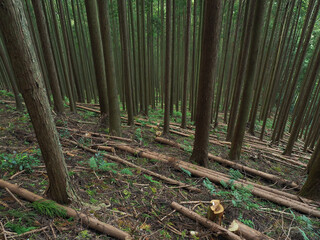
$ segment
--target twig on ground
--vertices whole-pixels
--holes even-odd
[[[16,173],[9,178],[9,180],[11,180],[15,177],[19,175],[20,175],[20,174],[25,172],[25,170],[21,170],[23,171],[20,171]]]
[[[9,193],[12,198],[14,198],[15,201],[25,209],[26,209],[26,208],[22,202],[14,196],[14,195],[6,186],[5,190]]]
[[[6,232],[4,227],[1,221],[0,222],[1,228],[2,232],[1,230],[1,235],[3,235],[4,240],[7,240]]]
[[[47,229],[49,227],[47,226],[46,226],[42,228],[29,231],[22,234],[16,234],[12,236],[8,236],[8,239],[13,238],[20,237],[28,235],[39,232],[41,232]]]

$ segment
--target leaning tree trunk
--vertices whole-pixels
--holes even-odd
[[[218,54],[218,50],[220,18],[220,14],[221,0],[207,0],[203,3],[205,4],[204,13],[202,35],[201,54],[200,67],[199,86],[197,102],[196,122],[195,139],[191,161],[195,161],[202,166],[208,166],[208,153],[209,131],[211,119],[211,112],[213,96],[212,92],[213,92],[214,79],[213,78],[216,66],[216,62]]]
[[[299,193],[299,195],[313,200],[319,201],[320,199],[320,141],[319,139],[315,150],[312,156],[308,165],[308,170],[309,174],[307,179],[305,183]]]
[[[40,36],[41,44],[48,72],[49,82],[51,89],[54,101],[54,107],[56,112],[60,114],[64,112],[64,107],[60,90],[59,81],[56,66],[54,60],[52,49],[50,41],[47,27],[43,10],[43,6],[41,0],[31,0],[34,8],[35,15]]]
[[[69,203],[71,194],[65,161],[59,141],[58,134],[54,124],[53,118],[51,114],[49,104],[44,87],[43,78],[31,39],[30,33],[28,30],[28,24],[24,12],[23,6],[21,0],[2,0],[0,6],[0,26],[16,77],[18,85],[26,104],[41,150],[45,164],[49,180],[49,187],[47,191],[48,196],[59,203]]]

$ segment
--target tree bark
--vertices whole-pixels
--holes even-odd
[[[107,92],[107,86],[106,79],[104,58],[103,53],[103,49],[99,21],[98,17],[97,0],[85,0],[85,3],[89,28],[91,42],[91,46],[93,57],[94,66],[96,77],[96,82],[98,89],[101,117],[101,123],[106,126],[107,120],[108,111]]]
[[[113,55],[112,46],[112,40],[110,30],[109,16],[108,9],[108,4],[106,0],[102,0],[98,1],[100,23],[100,27],[102,39],[104,55],[107,85],[109,109],[109,131],[112,135],[121,136],[121,126],[120,111],[118,99],[118,92],[116,80],[115,75],[115,71]]]
[[[59,140],[44,87],[43,81],[43,77],[40,70],[38,61],[32,43],[27,21],[24,12],[23,6],[20,0],[3,0],[0,5],[0,25],[16,77],[18,85],[26,104],[41,150],[45,164],[49,180],[49,186],[47,191],[47,195],[54,200],[60,203],[70,203],[71,192],[67,170]]]
[[[220,16],[221,0],[206,0],[205,3],[202,36],[201,55],[199,85],[197,104],[195,138],[192,155],[190,160],[196,162],[202,166],[207,166],[208,162],[208,151],[209,131],[211,119],[211,112],[213,96],[213,85],[214,81],[213,76],[215,71],[218,54],[218,49],[219,35],[218,37],[220,22]]]

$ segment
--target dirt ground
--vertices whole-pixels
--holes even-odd
[[[90,132],[107,134],[108,130],[100,127],[98,114],[78,109],[77,113],[68,112],[62,117],[54,117],[58,130],[71,182],[80,200],[72,203],[70,207],[129,233],[135,239],[224,239],[216,236],[208,229],[171,208],[170,204],[174,201],[205,217],[211,199],[220,199],[225,210],[221,225],[226,227],[235,219],[275,239],[320,239],[320,220],[254,196],[246,188],[236,189],[230,184],[215,184],[204,178],[195,177],[183,168],[179,170],[172,165],[157,160],[144,158],[116,149],[114,153],[109,153],[167,177],[186,183],[201,190],[200,192],[193,192],[148,175],[135,168],[126,166],[103,157],[101,153],[94,155],[67,141],[72,140],[89,147],[111,143],[126,144],[134,148],[143,148],[188,162],[192,149],[193,137],[184,137],[174,134],[170,134],[170,139],[184,145],[186,151],[155,142],[154,138],[162,129],[147,127],[150,123],[162,125],[161,110],[151,110],[149,119],[142,120],[136,119],[142,126],[128,127],[124,120],[122,137],[132,140],[128,142],[112,139],[101,139],[93,136]],[[28,114],[15,111],[13,99],[10,95],[2,92],[0,99],[0,178],[44,197],[48,182],[46,171]],[[114,239],[94,231],[73,218],[43,215],[30,203],[17,196],[13,197],[8,191],[0,188],[0,239]],[[248,151],[243,152],[240,163],[253,168],[280,176],[285,179],[294,181],[301,186],[305,179],[302,168],[289,166],[266,157],[269,150],[250,148],[250,137],[245,144]],[[209,168],[227,174],[233,179],[241,178],[296,194],[295,190],[282,187],[255,176],[230,169],[210,160]],[[210,144],[210,153],[217,156],[226,157],[228,153],[228,146]],[[212,136],[223,141],[227,127],[222,123],[218,128],[212,131]],[[301,154],[300,161],[306,163],[305,157],[311,157],[298,151],[299,143],[295,153]],[[285,146],[281,144],[272,148],[279,151]],[[178,113],[173,119],[179,119]]]

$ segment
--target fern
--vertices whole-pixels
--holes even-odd
[[[64,209],[56,203],[54,201],[48,200],[40,200],[36,201],[31,204],[33,208],[41,214],[48,215],[46,216],[52,217],[56,217],[54,216],[61,217],[66,217],[67,215],[66,210]]]
[[[152,180],[154,179],[150,176],[144,174],[144,177],[149,180],[149,181],[153,183],[159,184],[161,183],[155,180]]]
[[[18,234],[22,234],[26,232],[30,231],[34,229],[36,229],[36,227],[26,227],[20,224],[20,221],[19,224],[11,223],[13,222],[8,222],[8,223],[4,225],[6,226],[5,227],[11,228],[10,229]]]
[[[231,178],[232,179],[236,180],[241,179],[243,178],[243,174],[237,170],[235,170],[231,168],[229,171],[229,175]]]
[[[128,168],[124,168],[126,169],[121,170],[120,173],[125,174],[130,176],[134,176],[133,175],[132,171]]]
[[[191,172],[181,167],[179,168],[190,177],[191,177]]]
[[[204,186],[210,191],[210,194],[214,194],[216,191],[215,187],[208,178],[205,178],[203,181]]]

